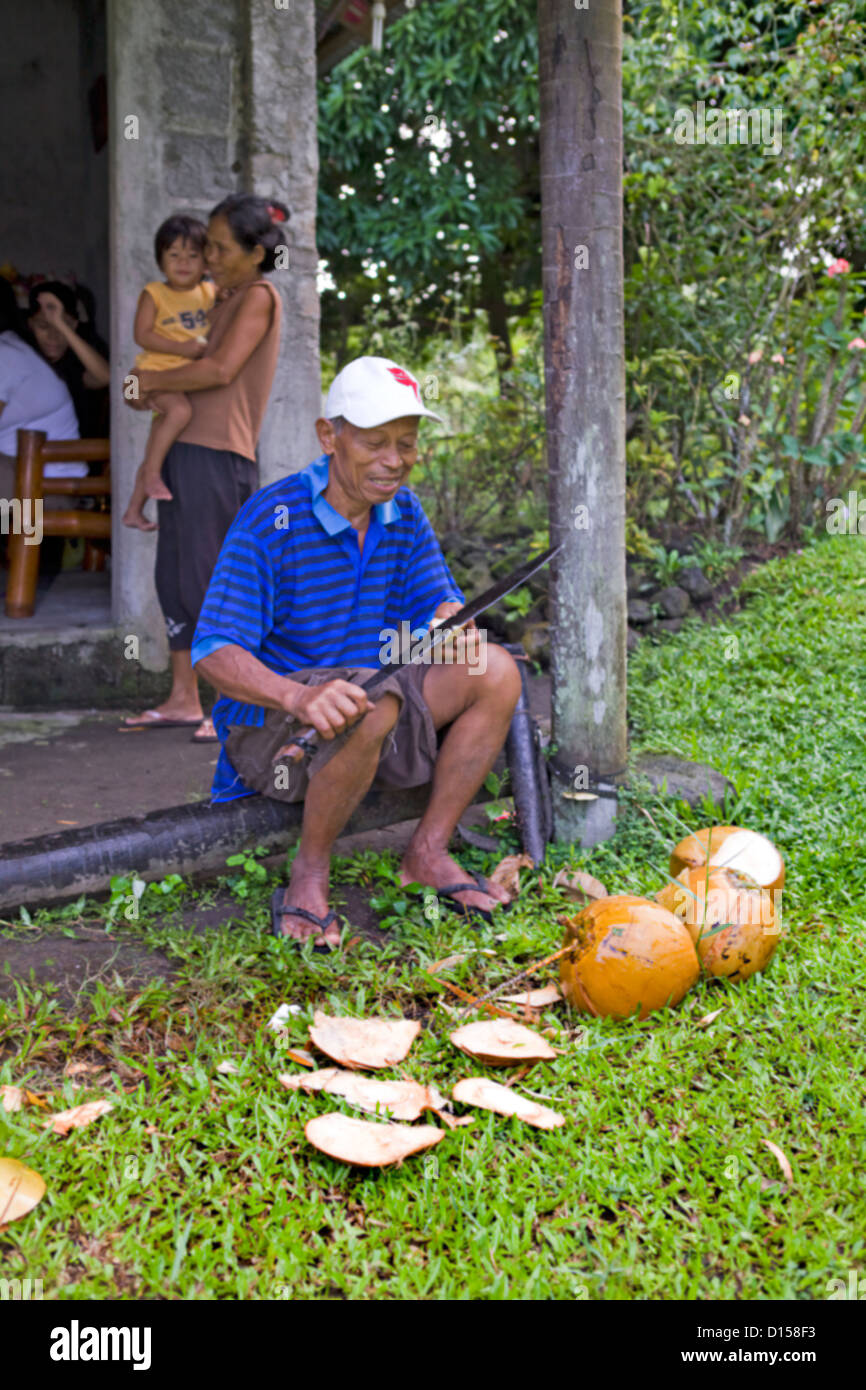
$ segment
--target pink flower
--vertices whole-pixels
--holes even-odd
[[[784,355],[781,353],[777,353],[772,356],[771,360],[772,362],[780,365],[784,365]]]
[[[763,353],[763,349],[759,347],[751,351],[748,355],[748,363],[752,365],[757,364],[762,359]]]
[[[831,277],[838,275],[847,273],[850,269],[850,262],[843,258],[838,258],[827,267],[827,274]]]
[[[747,426],[751,423],[750,417],[742,413],[738,419],[738,423]]]
[[[856,350],[861,351],[866,350],[866,341],[861,337],[856,337],[847,344],[848,351]]]

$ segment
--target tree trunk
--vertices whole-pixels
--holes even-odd
[[[508,322],[508,308],[505,298],[505,269],[502,261],[492,261],[484,256],[480,266],[481,304],[487,315],[489,333],[495,353],[501,393],[507,393],[507,376],[513,366],[513,353]]]
[[[558,840],[591,844],[612,834],[615,803],[608,779],[624,770],[626,759],[625,405],[622,220],[621,0],[593,0],[587,9],[577,9],[573,0],[539,0],[542,226],[548,457],[551,541],[565,544],[556,564],[552,593],[552,648],[555,835]]]

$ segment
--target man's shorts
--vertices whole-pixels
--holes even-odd
[[[264,795],[287,802],[303,801],[310,779],[344,747],[356,726],[329,740],[319,738],[315,753],[307,760],[295,764],[284,758],[274,763],[276,753],[304,727],[304,721],[277,710],[266,710],[263,727],[231,726],[224,747],[228,759],[247,786]],[[370,696],[374,703],[385,694],[395,694],[402,703],[397,721],[383,744],[373,789],[398,789],[424,785],[431,781],[438,751],[437,731],[422,692],[423,678],[429,667],[423,664],[407,664],[381,682]],[[354,667],[350,668],[309,668],[290,673],[293,681],[314,687],[339,678],[363,687],[377,668]]]

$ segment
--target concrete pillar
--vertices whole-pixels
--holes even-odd
[[[280,198],[292,213],[287,228],[288,268],[275,270],[270,277],[282,295],[283,327],[279,361],[259,446],[260,484],[265,486],[282,474],[298,471],[321,452],[312,425],[321,411],[319,343],[319,303],[317,289],[316,211],[318,168],[315,39],[315,8],[313,0],[293,0],[285,9],[259,0],[245,0],[248,41],[246,187],[264,196]]]
[[[206,219],[211,207],[230,192],[244,190],[281,198],[293,211],[287,230],[289,269],[273,273],[284,303],[282,349],[260,448],[260,483],[305,466],[318,452],[311,427],[320,407],[315,232],[317,161],[313,0],[294,0],[288,9],[278,9],[272,0],[212,0],[204,7],[183,0],[108,0],[109,192],[111,305],[113,529],[112,614],[122,633],[138,635],[141,664],[153,671],[167,665],[167,650],[153,583],[155,538],[123,527],[120,520],[145,443],[150,418],[124,404],[122,386],[136,353],[131,333],[138,294],[145,283],[159,275],[151,248],[156,227],[172,211],[186,211]]]

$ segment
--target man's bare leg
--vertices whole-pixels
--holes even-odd
[[[431,666],[424,678],[422,692],[437,728],[452,724],[442,744],[435,767],[431,798],[402,859],[400,878],[403,883],[418,882],[436,888],[468,879],[466,872],[448,853],[447,845],[461,815],[468,808],[504,745],[521,689],[520,673],[512,657],[501,647],[491,643],[486,647],[487,663],[484,673],[465,664]],[[489,910],[498,902],[510,901],[506,891],[493,883],[491,895],[480,890],[461,892],[457,901]]]
[[[383,742],[398,720],[401,705],[397,696],[386,694],[355,726],[354,733],[341,750],[311,779],[306,795],[301,839],[283,901],[323,917],[328,913],[329,870],[333,844],[371,786],[377,770]],[[312,924],[287,914],[281,921],[282,933],[301,941],[311,936],[332,946],[339,946],[340,932],[336,921],[323,934]]]

